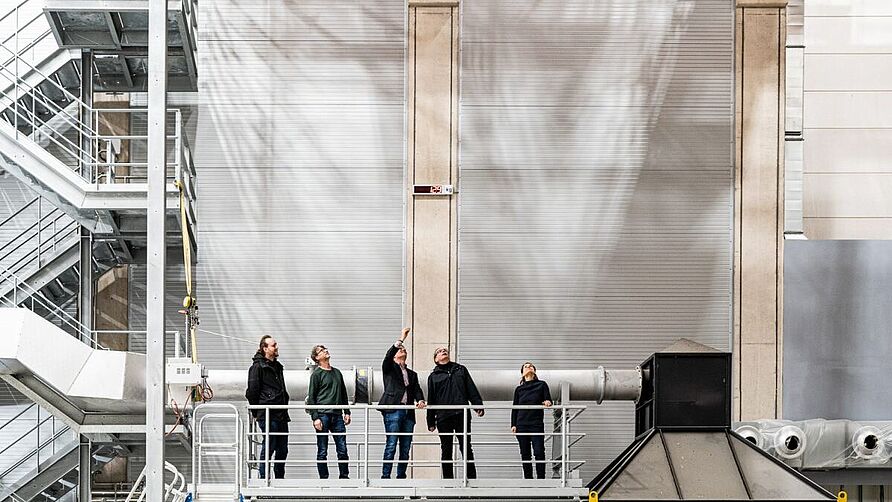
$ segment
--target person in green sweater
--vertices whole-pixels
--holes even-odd
[[[346,425],[351,424],[350,408],[334,408],[328,409],[312,409],[308,410],[317,434],[317,467],[320,479],[326,479],[330,476],[327,463],[328,445],[328,436],[331,432],[334,441],[338,460],[339,479],[349,479],[349,461],[346,437]],[[307,401],[307,405],[348,405],[347,391],[341,372],[330,364],[330,352],[322,345],[315,345],[311,353],[311,359],[318,364],[310,378]]]

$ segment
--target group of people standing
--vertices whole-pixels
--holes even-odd
[[[467,461],[467,479],[476,479],[476,469],[471,441],[471,414],[462,409],[432,409],[428,405],[462,405],[483,406],[482,398],[467,368],[451,360],[448,348],[438,347],[433,356],[435,365],[428,378],[428,397],[426,401],[416,372],[406,367],[407,353],[404,343],[411,330],[404,328],[399,339],[388,349],[382,363],[384,390],[378,405],[409,405],[415,408],[382,409],[386,437],[381,478],[391,478],[394,458],[397,457],[396,479],[405,479],[416,419],[415,409],[425,409],[429,432],[439,432],[442,476],[445,480],[453,478],[453,437],[457,437],[460,451]],[[323,409],[308,409],[317,436],[317,470],[321,480],[329,477],[327,460],[329,435],[334,439],[340,479],[349,479],[349,459],[346,437],[346,427],[351,421],[347,392],[342,373],[330,363],[331,354],[324,345],[315,345],[309,357],[318,365],[311,374],[306,405],[331,406]],[[287,405],[290,399],[285,385],[283,365],[278,361],[278,345],[274,338],[265,334],[249,370],[246,397],[250,405]],[[537,479],[545,479],[544,408],[512,409],[510,426],[518,441],[525,478],[533,478],[533,457]],[[259,474],[264,479],[267,455],[273,460],[273,476],[283,479],[288,449],[288,425],[290,417],[286,409],[254,410],[254,416],[261,431],[271,433],[261,448]],[[513,405],[552,406],[548,384],[538,379],[535,364],[526,361],[521,368],[522,378],[514,393]],[[477,416],[484,417],[484,409],[473,409]]]

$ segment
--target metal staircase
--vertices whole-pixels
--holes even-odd
[[[0,500],[7,501],[50,500],[74,500],[75,488],[78,482],[79,454],[79,440],[76,434],[65,424],[35,404],[31,404],[0,425],[0,435],[5,438],[15,438],[4,442],[4,447],[0,449]],[[101,445],[91,450],[91,471],[96,472],[113,459],[127,452],[126,448],[114,445]]]
[[[55,350],[92,358],[94,366],[112,365],[138,375],[142,359],[134,354],[101,350],[94,331],[78,322],[80,285],[114,266],[132,262],[131,248],[145,246],[147,195],[147,109],[128,105],[136,97],[124,97],[122,109],[93,105],[92,92],[144,92],[147,86],[148,26],[147,0],[18,0],[0,8],[0,173],[9,173],[38,195],[0,222],[0,307],[27,308],[95,350],[84,352],[83,346],[58,333]],[[53,376],[21,374],[9,358],[0,361],[0,383],[36,402],[0,425],[0,500],[76,500],[82,436],[93,441],[92,470],[128,452],[118,436],[138,433],[141,414],[128,408],[100,414],[93,409],[94,401],[70,401],[83,390],[64,385],[52,393]],[[196,255],[195,172],[180,110],[172,109],[167,114],[168,246],[187,245]],[[168,91],[196,91],[196,0],[169,1]],[[97,402],[122,403],[129,390],[106,383]],[[170,500],[183,500],[185,480],[174,469]],[[90,240],[90,270],[82,270],[81,243]]]
[[[79,266],[80,229],[75,221],[40,197],[36,197],[5,219],[0,222],[0,279],[0,306],[25,306],[73,334],[73,326],[66,321],[77,311],[72,305],[77,298],[81,276]],[[130,256],[126,245],[118,240],[106,241],[94,241],[92,248],[92,277],[96,277],[112,267],[129,262]]]
[[[0,46],[0,117],[0,167],[14,175],[94,234],[125,239],[143,239],[147,192],[146,171],[149,163],[140,157],[148,141],[148,134],[132,134],[129,129],[147,123],[147,110],[143,108],[97,108],[81,98],[82,69],[72,57],[73,48],[102,48],[119,51],[125,61],[141,42],[136,27],[145,13],[83,12],[89,2],[78,1],[80,11],[66,12],[57,4],[34,13],[34,5],[45,5],[37,0],[25,0],[0,20],[0,33],[12,32]],[[183,131],[180,110],[168,111],[168,209],[171,246],[182,240],[179,215],[181,202],[186,210],[188,243],[194,248],[195,201],[194,174],[191,152]],[[123,39],[130,41],[114,47],[90,46],[88,35],[73,35],[84,22],[97,16],[127,23]],[[131,81],[138,76],[127,71],[126,77],[110,77],[105,63],[91,52],[89,78],[95,89],[97,81],[118,78]],[[185,30],[187,37],[177,39],[182,43],[195,37],[191,30]],[[194,3],[186,3],[189,16],[193,14]],[[116,124],[129,124],[123,132],[116,130]],[[179,18],[194,27],[193,17]],[[68,44],[61,47],[56,44],[59,39]],[[131,88],[118,90],[134,90],[140,87],[134,83]],[[145,66],[134,63],[134,71]],[[140,2],[122,2],[131,6]]]

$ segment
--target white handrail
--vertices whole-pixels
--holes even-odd
[[[561,438],[559,457],[545,460],[546,464],[555,465],[554,470],[560,472],[560,487],[568,487],[570,473],[583,465],[585,461],[570,461],[569,454],[571,446],[586,436],[586,433],[571,433],[568,426],[587,406],[572,404],[558,404],[548,407],[537,405],[490,404],[478,405],[431,405],[422,410],[410,405],[355,404],[351,405],[316,405],[297,404],[293,405],[247,405],[248,412],[261,411],[269,424],[269,413],[274,410],[357,410],[365,413],[364,431],[357,433],[350,432],[328,433],[334,436],[346,436],[360,439],[351,443],[348,438],[348,445],[357,446],[363,454],[357,460],[332,461],[339,464],[344,463],[358,465],[362,480],[367,487],[370,480],[369,464],[396,463],[396,460],[371,460],[368,454],[370,446],[379,446],[386,443],[385,436],[413,436],[427,439],[436,437],[436,441],[415,441],[415,445],[424,444],[439,445],[440,436],[458,436],[465,452],[472,437],[487,439],[472,441],[477,446],[503,446],[516,448],[516,436],[543,436],[547,438]],[[413,409],[422,414],[426,409],[439,410],[460,410],[466,415],[475,410],[549,410],[560,413],[560,429],[552,432],[514,433],[509,430],[502,432],[480,432],[430,433],[426,431],[405,433],[369,432],[369,416],[371,410],[381,411]],[[248,445],[245,450],[256,454],[245,459],[249,474],[263,463],[267,474],[263,483],[270,487],[271,466],[277,464],[310,466],[320,462],[315,459],[305,459],[271,460],[269,453],[262,460],[255,450],[262,443],[268,453],[270,437],[287,436],[289,445],[314,445],[317,432],[311,427],[304,431],[295,431],[293,424],[286,433],[270,432],[268,427],[263,431],[252,430],[246,433],[244,439]],[[462,459],[449,461],[412,459],[406,462],[411,467],[438,466],[444,463],[462,466],[461,486],[468,486],[467,470],[469,459],[463,454]],[[473,463],[480,467],[498,467],[521,466],[525,461],[521,459],[515,461],[488,461],[474,458]],[[312,438],[306,441],[294,440],[302,436]],[[373,436],[381,437],[381,440],[371,440]],[[568,412],[577,411],[571,416]],[[510,438],[507,442],[501,438]],[[507,422],[504,429],[509,429]]]

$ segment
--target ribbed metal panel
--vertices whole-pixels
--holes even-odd
[[[372,364],[400,329],[403,288],[403,178],[405,159],[405,6],[403,1],[306,1],[266,0],[255,2],[224,0],[202,5],[199,51],[200,89],[194,150],[198,176],[199,261],[196,272],[201,319],[200,357],[211,368],[247,368],[261,334],[270,333],[278,337],[283,364],[292,370],[301,367],[313,343],[325,343],[332,351],[335,366]]]
[[[586,364],[628,368],[681,336],[725,350],[730,350],[733,156],[733,3],[729,0],[648,1],[546,0],[522,5],[506,0],[462,3],[462,40],[459,256],[459,354],[469,368],[518,368],[528,358],[543,368],[576,367]],[[581,477],[589,480],[632,440],[633,410],[628,402],[589,407],[572,431],[587,434],[570,458],[588,460]],[[475,421],[477,431],[508,429],[504,419]],[[480,450],[480,458],[507,454]]]

